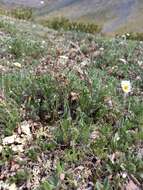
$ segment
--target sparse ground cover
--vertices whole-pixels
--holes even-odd
[[[125,36],[121,38],[114,38],[110,39],[82,33],[55,31],[27,21],[21,21],[6,17],[1,17],[0,20],[0,86],[0,171],[0,186],[6,189],[35,189],[50,190],[55,189],[102,190],[119,189],[134,190],[143,188],[143,89],[143,42],[126,40]],[[131,81],[131,92],[125,95],[121,87],[121,81],[126,80]]]

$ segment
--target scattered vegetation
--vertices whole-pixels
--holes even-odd
[[[13,17],[18,19],[27,20],[31,20],[33,17],[33,12],[32,8],[24,7],[17,7],[19,8],[14,8],[8,9],[4,8],[0,8],[0,15],[5,15]]]
[[[3,8],[0,8],[0,15],[7,15],[7,10]]]
[[[73,31],[80,32],[91,33],[95,34],[100,32],[101,30],[101,29],[98,25],[91,23],[78,22],[74,21],[70,21],[69,19],[62,17],[57,17],[52,19],[40,21],[41,24],[50,28],[52,28],[56,30],[59,30],[64,29],[66,31]]]
[[[122,189],[143,189],[143,149],[142,145],[143,133],[143,43],[129,40],[121,37],[110,39],[95,37],[94,35],[82,33],[84,27],[77,24],[79,33],[73,32],[68,20],[60,24],[66,30],[72,30],[72,32],[55,31],[28,22],[11,19],[4,20],[2,17],[0,23],[0,73],[3,75],[0,79],[0,137],[0,165],[1,169],[0,180],[0,185],[9,189],[12,187],[16,189],[41,189],[45,190],[60,189],[83,189],[87,190],[92,189],[103,190]],[[56,21],[54,27],[58,29],[57,25],[59,21]],[[84,32],[89,32],[89,29],[84,30]]]

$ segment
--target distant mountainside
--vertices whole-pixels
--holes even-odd
[[[56,16],[64,16],[70,19],[79,20],[90,22],[95,22],[98,24],[102,25],[103,29],[103,32],[110,33],[117,31],[136,31],[138,32],[143,31],[143,21],[142,23],[143,15],[143,0],[45,0],[43,6],[41,3],[40,5],[40,0],[0,0],[0,2],[3,2],[7,4],[19,4],[33,7],[38,8],[37,11],[37,15],[41,17],[43,19],[52,18]]]
[[[85,21],[95,22],[102,25],[103,27],[103,32],[112,32],[121,30],[132,31],[143,31],[143,24],[142,20],[143,16],[143,1],[141,0],[58,0],[60,1],[55,1],[53,2],[49,1],[49,3],[39,11],[40,15],[47,15],[48,19],[54,16],[64,16],[73,19]]]
[[[16,5],[19,5],[31,7],[40,7],[41,5],[40,0],[0,0],[0,2],[6,5],[10,6],[14,5],[12,6]]]

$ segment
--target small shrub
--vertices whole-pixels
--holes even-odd
[[[11,12],[11,15],[18,19],[28,20],[32,19],[32,17],[33,13],[31,8],[15,8],[17,9],[13,9]]]
[[[143,41],[143,33],[131,32],[133,33],[128,33],[130,34],[126,35],[126,39],[131,40]]]
[[[101,29],[98,25],[91,23],[85,23],[81,22],[71,21],[69,19],[62,17],[57,17],[50,20],[45,20],[41,21],[41,24],[50,28],[52,28],[56,30],[64,29],[66,31],[75,31],[79,32],[92,33],[94,34],[100,32],[101,30]]]
[[[0,8],[0,15],[8,15],[9,13],[9,11],[3,8]]]

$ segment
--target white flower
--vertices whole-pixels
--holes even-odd
[[[138,76],[137,75],[136,80],[141,80],[141,78],[142,77]]]
[[[127,80],[123,80],[122,82],[121,80],[121,87],[124,93],[127,94],[130,92],[131,92],[131,82]]]
[[[118,133],[115,133],[114,140],[114,142],[118,142],[120,139],[120,137]]]
[[[130,34],[131,33],[126,33],[126,37],[127,35],[129,38]]]
[[[127,173],[123,172],[125,173],[122,173],[122,177],[125,179],[127,177]]]

